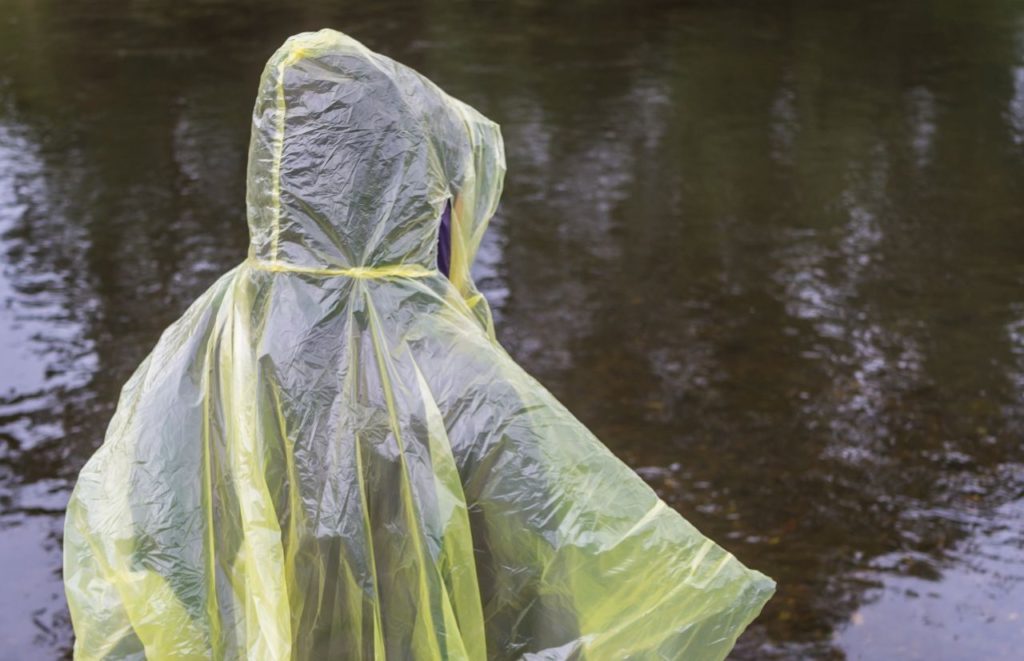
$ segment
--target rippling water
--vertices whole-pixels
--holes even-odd
[[[477,269],[508,349],[674,506],[742,559],[779,580],[779,593],[736,648],[737,659],[794,658],[1011,659],[1024,647],[1024,8],[1011,1],[669,1],[305,3],[302,9],[266,0],[77,2],[9,0],[0,14],[0,581],[0,657],[15,659],[61,658],[72,644],[59,571],[62,512],[77,471],[101,440],[120,387],[166,326],[217,276],[245,257],[244,172],[251,106],[263,61],[286,36],[300,30],[334,26],[419,69],[502,124],[510,163],[506,194]]]

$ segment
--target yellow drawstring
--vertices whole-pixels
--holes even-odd
[[[307,267],[279,262],[250,259],[247,263],[253,268],[273,272],[290,272],[331,277],[339,276],[360,279],[407,278],[420,278],[429,277],[439,272],[416,264],[407,264],[376,266],[361,266],[345,268],[329,268]]]

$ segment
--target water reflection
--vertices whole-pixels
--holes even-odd
[[[288,32],[334,25],[419,68],[502,123],[510,161],[506,198],[476,267],[510,351],[693,522],[780,581],[779,595],[739,645],[736,658],[1012,657],[1021,644],[1024,394],[1024,167],[1021,77],[1024,12],[1002,0],[935,6],[881,2],[674,3],[498,4],[383,2],[356,8],[311,2],[298,11],[276,2],[103,2],[84,9],[52,2],[14,3],[0,30],[0,565],[11,595],[0,610],[0,641],[14,658],[60,657],[71,642],[58,571],[61,511],[76,471],[102,437],[120,386],[169,323],[218,275],[243,257],[245,245],[243,193],[248,117],[262,60]]]
[[[64,241],[69,251],[81,246],[80,238],[52,219],[61,212],[50,203],[53,192],[37,147],[27,127],[0,122],[0,234],[3,238],[5,258],[0,275],[0,298],[3,308],[0,332],[4,368],[0,378],[0,555],[9,594],[0,612],[6,650],[22,658],[31,658],[36,647],[61,649],[67,645],[69,634],[59,577],[60,534],[70,472],[77,461],[67,465],[68,449],[63,442],[76,423],[66,415],[91,397],[87,386],[98,365],[93,344],[83,331],[82,317],[90,312],[87,299],[76,305],[76,284],[69,281],[66,269],[34,268],[54,248],[33,240],[37,232],[56,232],[46,236]],[[29,229],[26,220],[43,211],[46,219]],[[51,255],[69,266],[74,263],[67,255]]]

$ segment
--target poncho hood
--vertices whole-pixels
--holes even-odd
[[[248,169],[247,212],[251,238],[250,257],[270,264],[311,268],[343,268],[415,265],[432,268],[436,263],[438,225],[446,204],[453,202],[451,279],[464,294],[473,294],[468,272],[481,237],[500,197],[506,164],[499,127],[467,105],[451,97],[416,71],[370,50],[351,37],[330,29],[292,36],[269,60],[262,76],[255,106]]]

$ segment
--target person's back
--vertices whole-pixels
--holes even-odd
[[[126,387],[104,445],[83,471],[70,504],[65,539],[65,580],[81,658],[419,659],[722,658],[773,591],[773,583],[701,536],[514,363],[495,341],[487,304],[471,282],[469,266],[501,192],[504,163],[499,127],[415,73],[334,31],[294,36],[272,57],[265,70],[254,115],[247,204],[251,238],[249,259],[210,288],[166,334]],[[438,269],[438,245],[450,245],[447,273]],[[444,210],[451,206],[449,235],[439,237]]]

